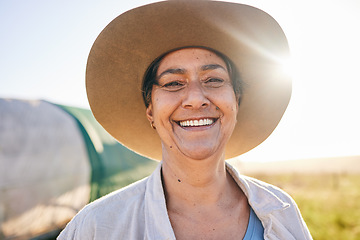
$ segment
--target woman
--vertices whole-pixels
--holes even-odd
[[[291,86],[288,77],[280,70],[280,60],[288,55],[288,48],[285,36],[276,21],[261,10],[241,4],[206,1],[166,1],[136,8],[119,16],[106,27],[96,40],[89,56],[86,77],[88,97],[94,115],[104,128],[120,142],[140,154],[161,161],[151,176],[92,203],[79,212],[60,235],[60,239],[312,239],[309,232],[294,201],[285,193],[277,188],[254,179],[239,175],[225,160],[239,155],[255,147],[268,137],[281,119],[290,98]]]

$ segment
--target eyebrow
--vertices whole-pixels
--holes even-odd
[[[159,79],[163,76],[167,74],[183,74],[187,71],[185,69],[177,68],[173,69],[168,69],[162,72],[157,78],[158,79]]]
[[[227,71],[224,67],[218,64],[207,64],[209,65],[205,65],[201,67],[201,70],[205,71],[208,70],[223,69],[221,70]]]
[[[157,78],[158,79],[159,79],[165,75],[170,74],[185,74],[186,72],[186,70],[181,68],[173,68],[175,69],[170,68],[162,72]],[[201,68],[202,71],[213,70],[217,69],[221,69],[225,71],[227,71],[224,67],[218,64],[206,64],[208,65],[203,65]]]

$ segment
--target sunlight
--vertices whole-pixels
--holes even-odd
[[[281,71],[283,73],[288,76],[292,78],[294,75],[294,71],[293,58],[291,57],[286,58],[280,59]]]

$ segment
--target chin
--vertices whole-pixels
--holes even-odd
[[[218,154],[218,153],[214,151],[214,148],[210,149],[200,149],[198,148],[191,151],[182,151],[182,153],[187,157],[196,160],[202,160],[207,159],[213,157],[220,157],[224,155],[222,154]]]

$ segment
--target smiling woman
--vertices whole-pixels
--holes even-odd
[[[169,53],[164,57],[159,65],[156,78],[156,83],[152,89],[152,98],[147,108],[147,116],[149,120],[156,128],[162,143],[162,150],[163,154],[178,154],[183,155],[192,159],[205,159],[209,156],[216,154],[217,158],[223,154],[225,146],[230,137],[235,125],[238,108],[237,101],[228,71],[225,62],[218,56],[211,51],[199,48],[186,48]],[[204,126],[204,118],[206,122],[212,122],[211,125]],[[199,121],[203,121],[203,125],[199,126]],[[188,121],[190,126],[185,127]],[[175,158],[169,156],[170,160]],[[183,158],[181,162],[186,161]],[[181,121],[183,126],[180,125]]]
[[[86,77],[87,93],[92,112],[102,126],[121,143],[142,155],[160,161],[156,170],[147,178],[90,204],[75,216],[62,233],[58,239],[259,239],[312,239],[309,232],[294,201],[283,191],[266,183],[241,175],[225,160],[242,154],[257,146],[269,136],[280,120],[290,99],[291,87],[288,75],[280,71],[277,59],[289,56],[286,38],[276,21],[263,11],[246,5],[212,1],[186,1],[166,1],[143,6],[129,11],[117,17],[104,29],[95,42],[89,55]],[[232,28],[232,32],[223,31],[222,25]]]

